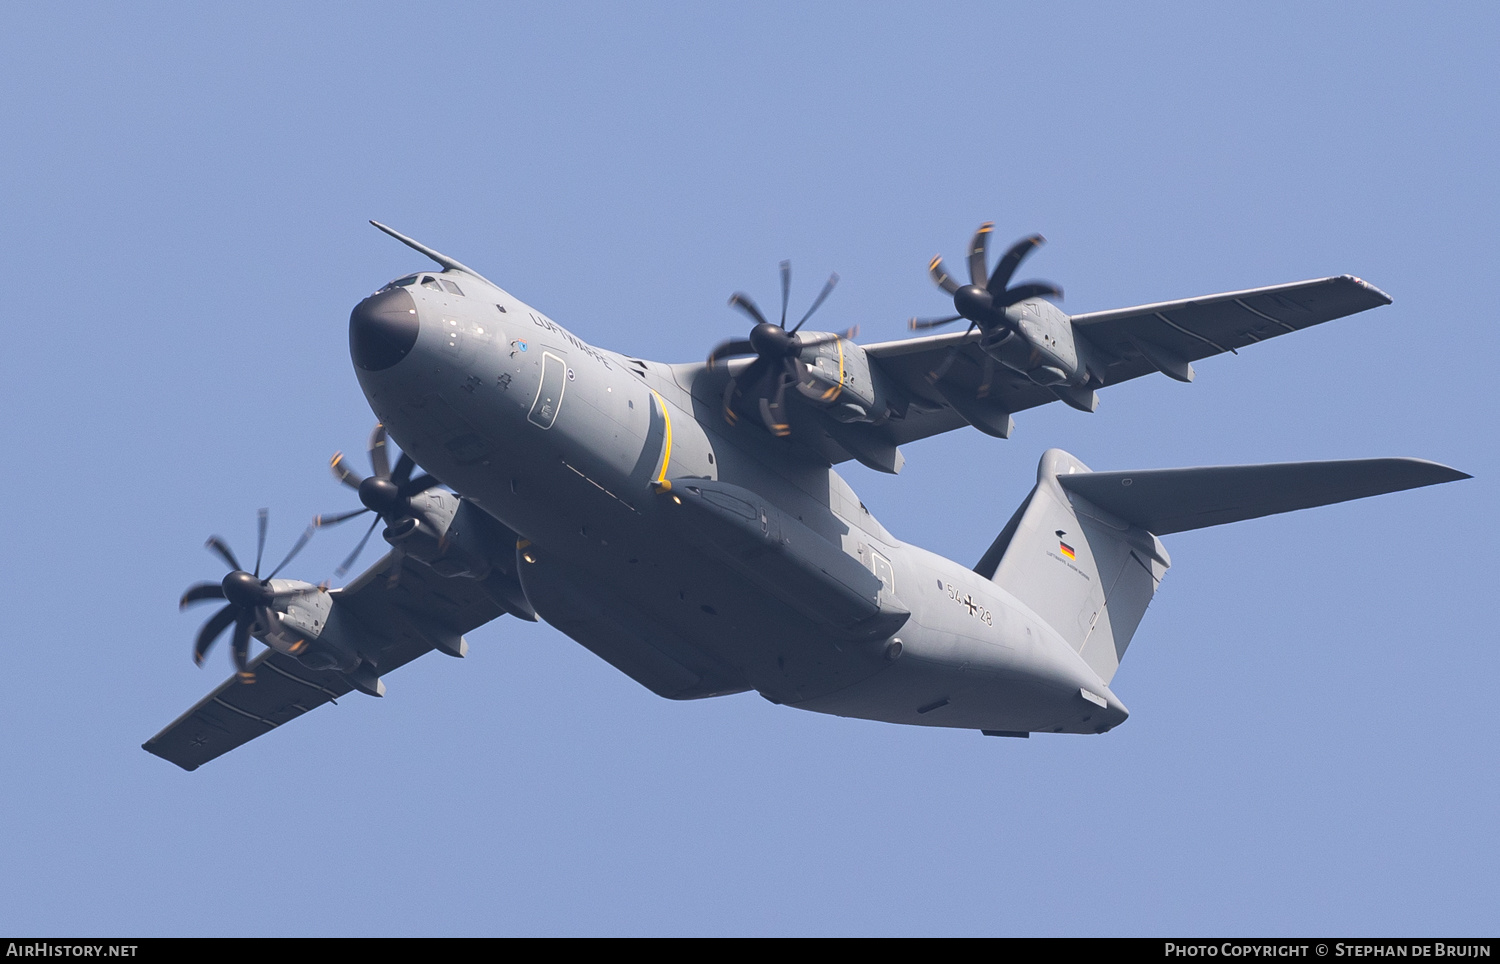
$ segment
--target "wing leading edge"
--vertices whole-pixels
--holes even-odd
[[[1383,291],[1353,276],[1345,275],[1071,316],[1075,332],[1099,350],[1106,363],[1101,388],[1160,371],[1188,381],[1193,375],[1177,365],[1226,352],[1232,353],[1253,344],[1392,302]],[[995,436],[1008,434],[1009,414],[1058,400],[1050,390],[1004,370],[986,380],[985,356],[977,346],[978,333],[956,332],[862,346],[872,362],[909,395],[913,404],[904,419],[894,419],[882,429],[892,443],[901,444],[972,424]],[[930,376],[941,369],[941,380]]]

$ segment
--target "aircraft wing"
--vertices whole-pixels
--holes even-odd
[[[391,552],[342,590],[333,590],[334,605],[359,631],[358,646],[383,675],[436,648],[441,641],[452,647],[462,635],[506,612],[474,580],[442,577],[430,568],[407,557],[399,557],[400,574],[393,586],[388,572],[398,557]],[[240,684],[233,676],[143,745],[144,749],[189,771],[317,707],[343,697],[355,688],[341,672],[311,670],[293,657],[268,649],[250,663],[256,674],[255,684]]]
[[[1383,291],[1357,278],[1347,275],[1071,316],[1077,332],[1102,351],[1107,363],[1102,382],[1106,387],[1160,370],[1143,355],[1140,345],[1157,348],[1188,362],[1225,352],[1235,352],[1252,344],[1392,302]],[[984,356],[977,346],[978,332],[956,332],[863,346],[871,361],[902,387],[914,402],[905,417],[880,428],[896,445],[971,424],[997,435],[1005,435],[1009,414],[1057,400],[1052,392],[997,366],[987,393],[980,394],[984,373]],[[928,376],[949,358],[956,345],[956,355],[937,386]]]

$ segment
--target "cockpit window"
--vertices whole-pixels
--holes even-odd
[[[387,284],[383,290],[399,287],[405,287],[416,283],[419,276],[415,274],[412,274],[392,281]]]
[[[460,288],[453,282],[444,279],[440,282],[445,290],[449,291],[450,293],[462,296],[463,294]]]
[[[430,276],[423,276],[421,280],[421,285],[426,288],[441,291],[441,287],[436,279]]]

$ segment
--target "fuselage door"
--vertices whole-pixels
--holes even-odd
[[[560,357],[544,351],[541,377],[537,395],[528,415],[528,420],[542,429],[550,429],[556,420],[563,397],[566,384],[566,364]]]

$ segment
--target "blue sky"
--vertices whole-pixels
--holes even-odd
[[[0,45],[0,246],[11,282],[0,377],[14,496],[0,559],[8,621],[0,664],[0,930],[37,934],[1494,934],[1500,897],[1495,809],[1495,397],[1496,13],[1492,5],[691,4],[669,5],[75,5],[10,10]],[[365,293],[425,261],[364,224],[375,217],[461,259],[597,345],[668,361],[693,360],[745,326],[724,302],[736,288],[774,301],[777,260],[791,258],[802,304],[831,269],[844,279],[818,321],[883,341],[946,304],[923,274],[932,253],[958,258],[977,223],[994,219],[999,237],[1048,236],[1027,272],[1062,284],[1072,313],[1348,272],[1386,289],[1395,304],[1200,365],[1192,386],[1156,377],[1106,391],[1091,417],[1059,405],[1023,413],[1004,443],[969,430],[911,445],[900,478],[850,466],[845,475],[894,534],[965,562],[976,560],[1029,488],[1041,451],[1057,444],[1099,469],[1412,454],[1456,465],[1474,481],[1167,538],[1175,564],[1113,685],[1134,715],[1110,735],[1006,741],[803,714],[748,695],[686,704],[661,701],[550,628],[503,620],[472,634],[469,660],[424,659],[391,676],[384,701],[350,697],[187,775],[138,747],[229,672],[222,652],[202,671],[189,658],[200,614],[175,611],[183,587],[221,572],[201,543],[212,532],[251,552],[256,507],[271,507],[273,556],[316,514],[351,504],[325,468],[334,449],[359,450],[373,422],[347,359],[347,312]],[[293,567],[308,579],[328,576],[356,535],[322,534]]]

